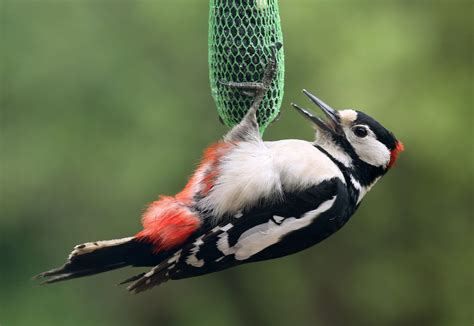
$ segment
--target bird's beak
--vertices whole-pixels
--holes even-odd
[[[291,104],[294,108],[306,118],[316,125],[320,129],[331,134],[342,135],[342,128],[340,122],[339,116],[337,111],[333,109],[328,105],[314,95],[307,91],[308,90],[303,90],[303,93],[314,103],[320,108],[328,119],[326,121],[316,116],[306,109],[302,108],[292,102]]]

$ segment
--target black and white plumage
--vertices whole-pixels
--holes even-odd
[[[210,212],[211,223],[206,223],[187,244],[183,246],[168,260],[163,262],[128,288],[132,291],[139,292],[169,279],[180,279],[214,272],[245,263],[277,258],[303,250],[323,240],[341,228],[355,211],[363,197],[378,179],[388,170],[401,147],[392,134],[367,115],[353,110],[335,111],[311,94],[305,91],[310,98],[323,109],[331,121],[327,123],[295,105],[298,110],[318,126],[318,137],[315,143],[298,140],[285,140],[274,142],[265,142],[260,138],[256,124],[248,124],[247,135],[235,150],[222,159],[223,167],[215,185],[216,191],[214,200],[222,206],[207,208],[207,199],[201,212]],[[226,138],[232,139],[232,131]],[[247,190],[244,194],[232,194]],[[356,138],[367,138],[363,142]],[[218,225],[211,228],[214,223]]]
[[[303,250],[321,241],[339,229],[346,222],[350,212],[345,212],[349,207],[349,195],[343,183],[338,179],[324,181],[318,185],[304,190],[284,193],[284,197],[281,201],[264,203],[228,218],[217,226],[207,230],[201,235],[181,248],[170,260],[164,262],[156,270],[160,273],[150,273],[131,286],[130,290],[138,292],[146,288],[150,285],[158,284],[169,279],[180,279],[214,272],[245,263],[277,258]]]
[[[306,249],[323,240],[341,228],[353,214],[367,192],[392,166],[403,147],[387,129],[366,114],[353,110],[336,111],[310,93],[304,91],[309,98],[320,107],[326,116],[325,121],[296,105],[292,105],[318,128],[316,141],[288,140],[265,142],[260,135],[256,118],[257,104],[251,108],[241,123],[232,129],[221,142],[208,148],[202,162],[184,190],[174,197],[165,197],[151,204],[143,218],[144,230],[135,236],[109,243],[108,250],[115,245],[118,253],[103,259],[107,264],[101,266],[101,259],[94,259],[91,266],[81,265],[87,255],[99,255],[102,249],[82,251],[78,246],[63,267],[41,274],[46,283],[92,274],[128,265],[139,266],[154,266],[150,271],[137,275],[122,283],[134,282],[127,289],[137,293],[169,280],[186,278],[206,274],[242,264],[281,257]]]

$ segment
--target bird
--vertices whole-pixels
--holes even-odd
[[[170,280],[177,280],[212,273],[243,264],[278,258],[302,251],[326,239],[345,225],[360,205],[362,200],[375,183],[393,167],[404,146],[388,129],[367,114],[354,109],[336,110],[308,91],[302,91],[322,112],[321,117],[296,104],[290,104],[316,128],[314,141],[291,139],[264,142],[260,133],[256,114],[274,76],[274,61],[264,76],[262,83],[226,83],[230,86],[254,91],[255,101],[240,123],[233,127],[223,138],[206,149],[202,159],[182,191],[173,196],[162,196],[147,207],[142,216],[143,229],[133,236],[112,240],[89,242],[75,246],[63,266],[36,275],[42,285],[105,272],[128,266],[152,268],[119,283],[128,284],[129,292],[138,293]]]

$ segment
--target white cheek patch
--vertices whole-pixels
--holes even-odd
[[[380,167],[386,167],[390,161],[391,154],[389,149],[382,143],[378,140],[377,140],[375,135],[369,128],[369,132],[366,137],[362,138],[355,136],[350,128],[346,126],[345,131],[348,140],[354,149],[358,157],[363,161],[373,166]]]
[[[369,164],[375,166],[382,167],[386,167],[390,160],[390,152],[386,146],[382,143],[376,139],[372,137],[368,138],[367,136],[363,144],[357,143],[352,144],[356,153],[360,159]]]
[[[331,199],[324,202],[316,209],[308,212],[299,218],[292,217],[281,220],[283,222],[278,225],[272,220],[254,227],[242,233],[237,242],[234,246],[230,247],[228,241],[228,234],[221,235],[216,247],[225,255],[234,254],[235,260],[245,260],[268,247],[279,242],[282,237],[292,232],[303,228],[311,224],[321,213],[325,212],[331,208],[336,200],[336,195]]]

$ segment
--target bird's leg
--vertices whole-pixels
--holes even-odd
[[[277,65],[276,52],[283,46],[279,42],[271,46],[271,56],[266,66],[261,82],[232,82],[220,81],[220,84],[241,90],[247,95],[254,95],[254,101],[240,123],[235,126],[229,131],[225,137],[225,141],[248,141],[252,139],[261,139],[256,113],[267,92],[270,88],[277,71]]]

